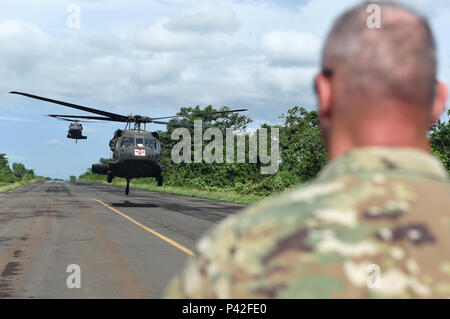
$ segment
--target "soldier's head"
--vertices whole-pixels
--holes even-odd
[[[426,134],[431,124],[436,121],[445,108],[447,89],[444,84],[436,80],[436,45],[429,25],[426,19],[414,11],[402,5],[391,2],[365,2],[350,9],[337,18],[324,44],[322,55],[322,71],[316,76],[315,83],[318,97],[321,125],[331,159],[355,147],[382,145],[427,148]]]

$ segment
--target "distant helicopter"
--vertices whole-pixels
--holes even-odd
[[[125,194],[129,195],[129,183],[131,178],[150,177],[155,177],[158,186],[163,186],[163,178],[162,173],[166,168],[160,163],[161,149],[161,145],[157,132],[152,132],[146,131],[146,123],[163,124],[173,126],[194,127],[194,124],[184,123],[179,123],[160,121],[162,119],[185,117],[179,115],[154,118],[137,115],[130,115],[126,116],[83,106],[16,91],[12,91],[11,94],[16,94],[39,100],[57,104],[96,114],[102,116],[88,116],[50,114],[47,116],[68,121],[75,121],[71,119],[94,120],[120,122],[126,123],[124,130],[118,129],[115,132],[113,137],[110,141],[109,145],[113,153],[113,159],[107,164],[92,164],[92,173],[107,175],[107,183],[111,183],[114,177],[120,177],[125,178],[127,182]],[[223,114],[236,112],[247,111],[247,109],[238,109],[234,110],[209,112],[204,114]],[[79,131],[81,136],[82,125],[78,124],[81,128]],[[134,127],[130,128],[132,123],[134,123]],[[140,127],[143,123],[144,128]],[[77,124],[77,122],[71,124]]]
[[[68,131],[67,138],[74,139],[76,140],[76,144],[79,139],[87,139],[87,136],[83,136],[82,133],[83,127],[81,123],[79,122],[83,122],[85,121],[73,120],[63,118],[59,118],[57,119],[68,121],[70,122]]]

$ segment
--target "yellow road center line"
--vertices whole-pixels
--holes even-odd
[[[186,253],[187,254],[195,257],[195,253],[173,240],[161,234],[142,224],[127,215],[116,209],[97,199],[90,199],[98,202],[111,210],[116,213],[127,219],[140,227],[167,242]]]

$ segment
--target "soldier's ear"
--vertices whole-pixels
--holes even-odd
[[[325,114],[329,112],[330,112],[331,104],[331,83],[330,78],[321,73],[316,76],[315,81],[315,88],[318,99],[318,105],[320,112]]]
[[[436,82],[435,95],[432,111],[431,117],[432,123],[429,124],[431,124],[435,123],[439,118],[441,114],[445,111],[445,105],[447,98],[448,93],[447,86],[445,83],[441,82],[437,81],[439,82]]]
[[[317,95],[320,121],[322,130],[325,132],[327,132],[330,125],[330,121],[332,112],[332,96],[331,78],[321,72],[316,77],[314,83],[315,90]]]

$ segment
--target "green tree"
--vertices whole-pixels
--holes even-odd
[[[5,184],[7,184],[15,182],[15,178],[14,174],[11,169],[8,166],[1,169],[0,170],[0,183]]]
[[[15,163],[12,164],[12,170],[16,178],[21,179],[24,177],[27,172],[26,168],[25,168],[24,164],[15,162]]]
[[[70,176],[70,181],[71,183],[76,182],[77,179],[76,176],[72,176],[74,175]]]
[[[280,144],[281,162],[280,169],[289,172],[298,176],[301,181],[305,181],[315,176],[327,162],[327,156],[325,146],[320,133],[319,120],[317,111],[307,111],[304,107],[295,106],[279,117],[285,121],[280,128]]]
[[[189,123],[193,124],[195,119],[201,119],[205,125],[211,125],[216,127],[241,129],[245,129],[249,123],[253,122],[249,117],[243,114],[239,113],[228,113],[208,114],[214,112],[218,112],[229,111],[231,108],[224,106],[218,109],[214,108],[211,104],[202,109],[201,109],[199,105],[195,107],[182,107],[176,115],[183,116],[179,118],[175,118],[170,120],[171,123]],[[175,127],[171,126],[168,126],[168,130],[170,134]]]
[[[184,186],[198,188],[221,187],[231,187],[238,183],[253,179],[258,169],[258,165],[247,163],[242,164],[230,163],[191,163],[184,163],[176,164],[171,161],[171,153],[172,147],[179,141],[171,141],[171,135],[173,130],[180,126],[172,125],[168,125],[166,133],[159,131],[160,140],[163,144],[163,150],[161,158],[162,163],[166,166],[165,183],[169,185]],[[203,131],[208,128],[204,126],[212,126],[221,129],[223,137],[225,137],[225,128],[241,129],[245,129],[251,120],[248,116],[237,113],[206,114],[210,112],[220,112],[230,110],[227,106],[217,109],[210,105],[202,109],[198,106],[194,107],[184,107],[177,113],[181,118],[170,119],[170,122],[174,124],[181,123],[194,124],[194,120],[198,119],[202,119]],[[192,140],[194,136],[194,127],[187,127],[190,131]],[[226,146],[223,144],[223,154],[226,154]],[[208,142],[202,144],[205,147]],[[191,151],[193,155],[193,147]]]
[[[0,169],[4,168],[8,166],[9,168],[8,162],[8,158],[7,160],[6,154],[2,153],[1,155],[0,153]]]
[[[32,177],[34,177],[35,176],[34,169],[27,169],[26,171],[26,175],[28,175]]]
[[[6,154],[2,153],[1,155],[0,153],[0,183],[5,184],[12,183],[16,180],[14,174],[9,166],[8,161]]]
[[[448,110],[447,115],[447,120],[440,120],[434,124],[430,132],[429,141],[432,153],[442,161],[448,172],[450,172],[450,110]]]

